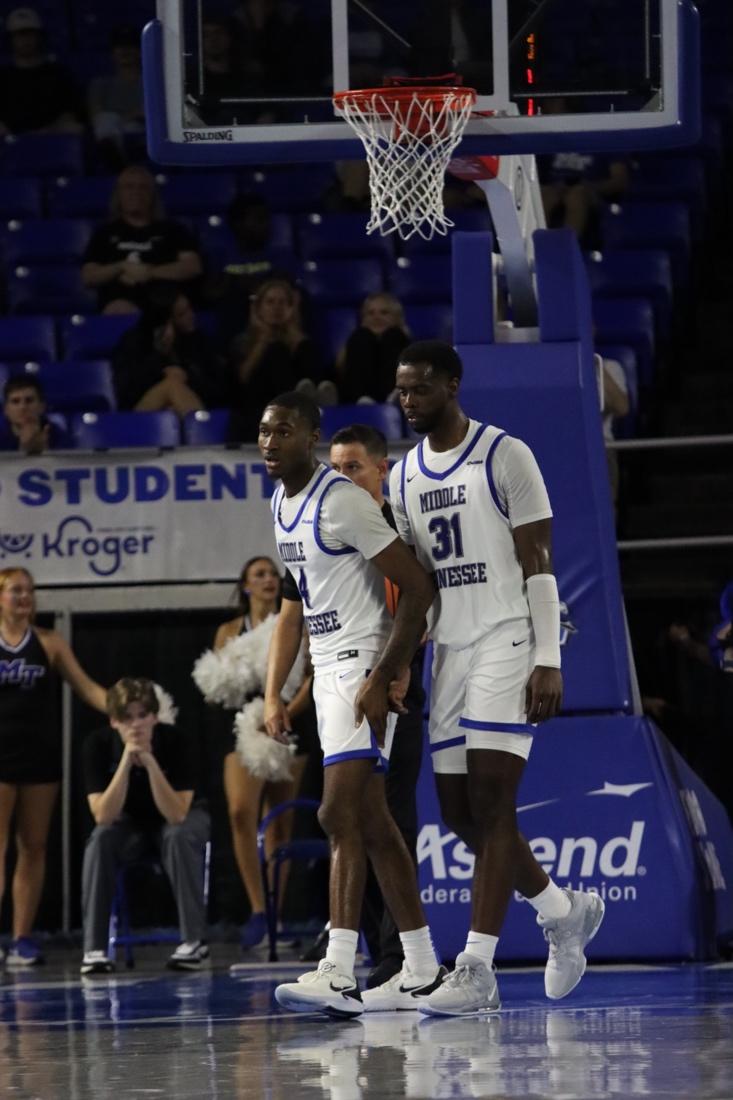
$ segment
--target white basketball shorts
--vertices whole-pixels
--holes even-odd
[[[344,760],[370,758],[374,760],[374,770],[379,772],[387,770],[397,716],[391,712],[388,717],[385,745],[380,748],[366,718],[359,727],[355,726],[354,703],[358,691],[369,673],[368,669],[352,666],[345,668],[335,668],[316,673],[314,680],[314,698],[316,706],[319,736],[324,758],[324,767]]]
[[[498,626],[473,645],[461,650],[435,644],[432,668],[429,735],[434,772],[441,774],[465,774],[467,770],[467,749],[485,749],[509,752],[527,759],[532,745],[533,726],[526,722],[526,686],[534,664],[534,639],[529,620],[514,620]]]

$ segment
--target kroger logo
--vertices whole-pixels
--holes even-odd
[[[37,538],[36,553],[43,559],[71,559],[82,562],[96,576],[107,577],[117,573],[128,557],[148,554],[156,536],[147,529],[98,530],[83,516],[73,515],[64,519],[53,533],[44,533]],[[9,554],[23,554],[29,558],[35,535],[0,535],[0,557],[5,557]]]

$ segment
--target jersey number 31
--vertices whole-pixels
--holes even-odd
[[[462,532],[459,513],[455,513],[449,517],[436,516],[431,519],[428,525],[428,529],[435,539],[435,543],[431,549],[432,555],[436,561],[442,561],[451,556],[458,558],[464,557]]]

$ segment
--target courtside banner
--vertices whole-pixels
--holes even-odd
[[[129,451],[98,455],[69,453],[35,457],[4,456],[0,464],[0,566],[24,566],[41,585],[127,583],[229,579],[238,575],[242,560],[259,553],[276,556],[269,500],[274,487],[255,448],[244,451],[186,449],[161,453]]]
[[[606,903],[606,917],[588,953],[597,959],[702,958],[714,956],[716,936],[730,930],[733,908],[733,834],[722,807],[682,761],[650,720],[631,717],[571,717],[552,721],[538,730],[520,791],[518,823],[539,862],[559,885],[599,893]],[[428,752],[420,779],[418,856],[421,896],[438,951],[448,959],[463,949],[470,920],[472,853],[441,822]],[[498,948],[499,959],[546,959],[547,948],[532,908],[516,893],[509,907]]]

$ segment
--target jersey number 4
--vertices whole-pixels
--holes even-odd
[[[435,539],[435,543],[431,549],[432,555],[436,561],[442,561],[451,556],[459,558],[464,556],[462,532],[459,513],[455,513],[449,517],[436,516],[431,519],[428,525],[428,529]]]
[[[298,589],[303,603],[308,609],[312,609],[307,580],[304,569],[301,568],[299,572]]]

